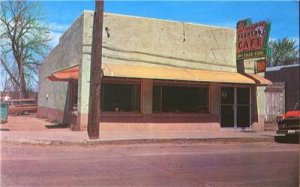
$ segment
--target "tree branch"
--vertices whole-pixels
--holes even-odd
[[[11,72],[6,64],[2,58],[0,59],[1,61],[1,63],[6,71],[9,75],[12,80],[19,86],[20,86],[18,79],[17,81],[15,77]]]

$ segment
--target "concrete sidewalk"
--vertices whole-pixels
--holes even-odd
[[[1,124],[1,142],[25,143],[34,144],[64,144],[68,145],[75,144],[82,145],[116,143],[141,143],[164,142],[184,142],[188,141],[195,142],[261,142],[263,141],[274,142],[275,131],[252,132],[226,131],[217,132],[190,130],[183,131],[169,130],[151,131],[143,130],[124,130],[120,131],[104,130],[100,130],[100,139],[96,140],[89,140],[88,136],[86,131],[72,131],[68,128],[48,128],[55,125],[42,119],[35,118],[34,116],[15,116],[9,118],[9,123],[5,124]]]
[[[100,131],[100,139],[96,140],[89,140],[87,133],[84,131],[80,132],[76,132],[65,129],[58,129],[60,130],[38,131],[17,131],[13,132],[7,131],[1,131],[1,142],[27,143],[32,144],[83,144],[81,145],[90,144],[120,143],[135,143],[142,142],[140,143],[163,142],[183,142],[187,141],[200,142],[234,142],[232,141],[241,142],[260,142],[264,141],[273,142],[274,140],[275,132],[268,131],[266,132],[244,133],[246,132],[219,132],[215,133],[211,132],[197,132],[185,131],[177,132],[173,131],[157,132],[148,132],[124,131],[120,132],[116,131]]]

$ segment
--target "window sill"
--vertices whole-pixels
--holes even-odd
[[[138,117],[142,117],[143,115],[142,113],[138,112],[124,112],[120,111],[122,112],[101,112],[101,116],[107,117],[106,116],[122,117],[133,117],[131,116]]]
[[[153,116],[173,116],[171,117],[176,116],[206,116],[211,115],[209,112],[205,113],[188,113],[172,112],[159,112],[161,113],[157,112],[156,114],[156,112],[151,115]]]

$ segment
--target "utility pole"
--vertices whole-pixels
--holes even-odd
[[[96,0],[95,5],[96,5],[95,10],[93,21],[93,27],[92,48],[91,61],[90,84],[90,92],[89,105],[88,124],[88,128],[87,128],[89,139],[98,139],[99,137],[100,110],[100,103],[101,85],[101,81],[103,74],[101,67],[102,61],[102,38],[103,24],[103,20],[104,0]]]

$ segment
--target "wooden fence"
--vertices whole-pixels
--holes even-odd
[[[276,117],[284,113],[285,111],[285,83],[283,82],[273,82],[273,84],[266,87],[266,102],[265,121],[268,122],[274,122],[276,121]]]

